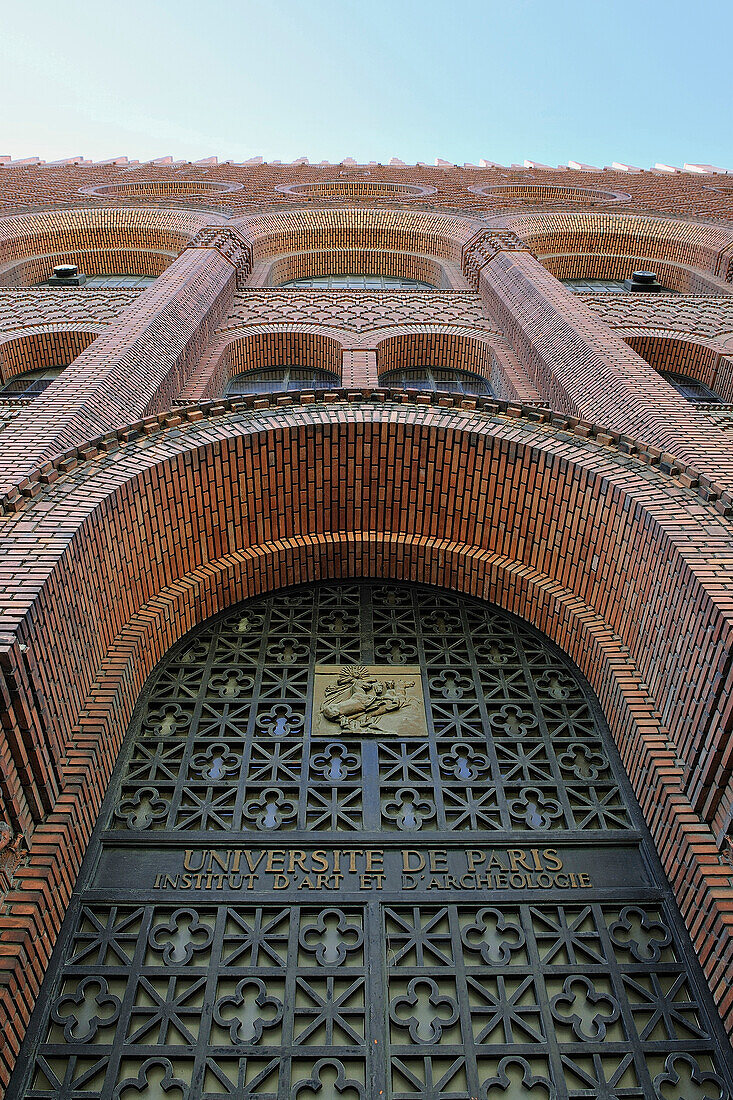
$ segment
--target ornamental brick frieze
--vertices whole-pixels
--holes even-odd
[[[143,290],[112,290],[94,291],[65,289],[61,290],[43,289],[0,289],[0,332],[41,325],[85,323],[104,324],[114,322],[127,307],[134,303]]]
[[[386,204],[409,211],[425,207],[447,213],[460,210],[473,215],[518,210],[557,209],[560,203],[576,209],[586,203],[611,202],[614,210],[656,211],[723,221],[732,219],[733,195],[726,177],[682,172],[666,173],[560,168],[454,165],[378,165],[254,164],[208,163],[200,165],[150,164],[135,166],[122,158],[116,164],[4,165],[2,208],[10,213],[35,204],[109,204],[112,197],[119,207],[151,202],[150,191],[155,190],[156,201],[180,207],[215,207],[240,215],[262,211],[271,205],[281,210],[325,203],[377,208]],[[347,198],[328,194],[336,177],[349,193]],[[92,193],[98,188],[114,187],[110,194]],[[423,191],[423,195],[407,194],[408,188]],[[138,186],[130,189],[139,171]],[[238,183],[238,190],[227,190]]]
[[[320,324],[358,333],[378,328],[407,324],[457,324],[496,331],[485,316],[480,298],[475,293],[453,292],[444,293],[414,292],[384,293],[289,291],[267,290],[245,291],[236,294],[231,310],[219,331],[228,331],[244,326],[274,324]]]
[[[248,241],[233,227],[210,226],[200,230],[187,246],[189,248],[214,249],[234,266],[237,272],[237,288],[243,287],[252,271],[252,250]]]
[[[733,297],[693,296],[588,294],[579,296],[583,303],[597,317],[612,328],[626,329],[646,328],[673,331],[710,339],[733,334]]]
[[[463,246],[461,262],[463,274],[472,286],[477,287],[480,269],[498,253],[502,251],[533,251],[515,233],[509,230],[500,230],[482,229]]]

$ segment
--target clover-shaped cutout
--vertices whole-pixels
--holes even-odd
[[[554,820],[562,817],[563,813],[562,807],[558,801],[547,796],[539,788],[531,787],[525,787],[517,798],[509,802],[509,811],[513,819],[521,822],[531,829],[540,830],[549,828]]]
[[[254,680],[244,669],[235,667],[216,672],[211,677],[208,685],[210,690],[215,693],[221,698],[236,698],[243,694],[250,693],[254,685]]]
[[[322,911],[314,923],[303,925],[299,935],[300,944],[305,950],[314,954],[318,964],[324,966],[338,966],[344,962],[349,952],[361,947],[363,940],[363,931],[358,924],[349,922],[342,910],[330,908]]]
[[[557,1093],[553,1084],[545,1077],[533,1075],[530,1064],[525,1058],[517,1056],[507,1056],[502,1058],[496,1068],[497,1072],[494,1076],[481,1083],[481,1100],[490,1100],[498,1091],[510,1094],[512,1100],[527,1097],[533,1100],[556,1100]]]
[[[608,994],[596,990],[591,980],[583,975],[574,975],[566,977],[563,987],[563,992],[554,996],[551,1000],[552,1013],[559,1022],[569,1024],[578,1038],[584,1041],[601,1041],[606,1037],[607,1026],[619,1018],[620,1010],[617,1001]]]
[[[164,963],[168,965],[185,965],[190,962],[195,952],[202,951],[210,945],[213,935],[213,930],[200,922],[197,912],[190,908],[179,908],[172,913],[168,922],[157,925],[150,932],[149,941],[152,948],[161,951]]]
[[[240,612],[232,619],[234,633],[240,635],[246,635],[254,633],[260,634],[264,625],[264,620],[263,616],[248,609]]]
[[[422,620],[423,628],[424,632],[432,634],[445,635],[458,633],[462,630],[460,617],[447,611],[436,609],[427,613]]]
[[[702,1069],[692,1055],[685,1053],[672,1053],[667,1056],[665,1063],[665,1071],[654,1078],[654,1086],[659,1100],[729,1100],[730,1094],[721,1077],[711,1071]]]
[[[319,627],[321,631],[339,636],[346,633],[358,633],[358,618],[354,616],[349,615],[344,611],[340,609],[336,609],[320,615],[319,620]]]
[[[80,980],[73,992],[65,994],[58,999],[50,1015],[56,1024],[62,1026],[66,1043],[83,1043],[93,1041],[100,1027],[107,1027],[115,1023],[119,1015],[121,1002],[119,998],[110,993],[107,981],[102,977],[89,975]]]
[[[557,700],[566,700],[578,691],[574,678],[568,673],[562,670],[555,670],[549,669],[536,676],[534,682],[538,695],[547,698]]]
[[[486,964],[506,964],[510,959],[513,952],[525,944],[525,935],[519,925],[507,919],[505,914],[500,910],[492,907],[484,907],[476,913],[475,921],[463,928],[461,934],[462,942],[467,949],[479,953]]]
[[[258,715],[255,724],[258,729],[269,736],[277,738],[289,736],[299,731],[304,723],[304,716],[293,711],[291,706],[284,703],[273,705],[266,713]]]
[[[166,1093],[178,1091],[180,1095],[180,1100],[185,1100],[188,1094],[189,1086],[181,1079],[174,1077],[172,1064],[169,1059],[160,1057],[153,1057],[146,1060],[140,1068],[137,1077],[125,1079],[119,1083],[114,1092],[114,1100],[122,1100],[126,1093],[136,1093],[140,1096],[152,1098],[160,1097],[160,1092]]]
[[[207,746],[206,750],[193,756],[191,762],[192,770],[199,773],[206,779],[217,781],[226,779],[228,775],[238,771],[241,759],[239,754],[231,750],[227,743],[214,743]]]
[[[458,780],[471,781],[488,772],[490,768],[490,762],[486,755],[475,750],[470,744],[458,742],[451,747],[450,751],[440,756],[440,766],[443,772]]]
[[[353,1079],[347,1078],[343,1064],[338,1060],[324,1058],[315,1063],[310,1078],[295,1085],[292,1094],[293,1098],[310,1093],[317,1095],[324,1089],[323,1095],[330,1097],[334,1095],[334,1090],[340,1094],[346,1094],[350,1093],[357,1098],[364,1098],[365,1094],[362,1085]]]
[[[497,667],[501,667],[517,660],[517,651],[515,646],[502,639],[494,639],[487,642],[475,644],[475,650],[478,660]]]
[[[461,674],[450,669],[444,669],[436,676],[430,679],[429,684],[432,692],[441,695],[444,699],[459,700],[467,693],[473,693],[474,683],[472,678]]]
[[[265,1029],[273,1027],[281,1022],[283,1014],[283,1003],[277,998],[269,996],[264,982],[261,978],[245,977],[237,984],[234,994],[220,998],[216,1003],[214,1010],[214,1018],[219,1025],[228,1029],[232,1043],[255,1043],[259,1042]]]
[[[415,977],[410,980],[406,994],[395,998],[390,1003],[390,1016],[397,1026],[407,1028],[413,1043],[430,1044],[439,1042],[444,1030],[457,1022],[459,1014],[458,1005],[453,998],[440,993],[439,986],[433,979],[426,977]],[[411,1009],[415,1011],[408,1015]]]
[[[269,658],[274,659],[281,665],[289,665],[307,662],[309,653],[308,646],[293,636],[286,636],[270,643],[267,647],[267,654]]]
[[[424,821],[435,816],[435,804],[429,799],[421,797],[415,789],[406,787],[396,790],[394,798],[386,800],[383,806],[383,813],[386,818],[393,821],[400,830],[409,831],[416,831],[420,829]]]
[[[380,663],[396,665],[407,664],[416,659],[417,655],[416,647],[407,643],[402,637],[392,637],[378,645],[375,650],[375,655]]]
[[[126,821],[128,829],[145,829],[150,827],[154,822],[165,818],[168,812],[169,805],[168,801],[160,796],[156,788],[152,787],[143,787],[121,799],[115,810],[115,816]]]
[[[489,715],[489,722],[496,737],[511,737],[517,739],[531,735],[535,735],[538,728],[538,719],[532,712],[523,710],[517,705],[507,704]]]
[[[331,782],[335,783],[347,779],[351,773],[358,771],[360,763],[359,757],[354,753],[349,752],[348,747],[341,742],[332,742],[325,746],[324,751],[313,756],[311,763],[314,770]]]
[[[558,756],[558,762],[563,771],[570,771],[579,779],[593,782],[604,772],[608,770],[608,761],[603,753],[592,750],[587,746],[580,743],[575,743],[567,746],[564,752]]]
[[[157,736],[161,737],[180,736],[184,735],[190,726],[191,714],[178,704],[168,703],[155,708],[151,708],[147,713],[143,722],[145,736]]]
[[[259,830],[273,830],[293,819],[297,814],[297,802],[293,799],[288,799],[283,791],[275,787],[270,787],[262,790],[259,798],[252,799],[246,803],[243,811],[246,818],[254,823]]]
[[[633,957],[642,962],[656,962],[660,959],[663,949],[672,943],[672,931],[659,920],[651,917],[639,906],[626,906],[621,911],[618,920],[611,925],[609,930],[613,944],[630,952]]]
[[[206,661],[209,653],[209,645],[206,640],[190,643],[182,652],[179,659],[181,664],[188,665],[201,664]]]

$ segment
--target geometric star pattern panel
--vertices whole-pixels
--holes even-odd
[[[731,1100],[730,1051],[596,703],[579,674],[549,642],[515,618],[479,601],[419,586],[365,582],[310,586],[247,601],[190,633],[161,663],[143,692],[93,839],[9,1095],[40,1100],[188,1100],[251,1097],[263,1100],[451,1098],[455,1100]]]

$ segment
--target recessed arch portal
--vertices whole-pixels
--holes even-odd
[[[638,1098],[706,1096],[730,1098],[722,1045],[702,981],[595,701],[579,674],[546,638],[496,607],[444,590],[377,580],[312,585],[251,599],[220,614],[183,638],[155,669],[141,697],[91,845],[11,1096],[48,1100],[81,1074],[89,1097],[141,1092],[167,1082],[185,1099],[232,1095],[291,1100],[335,1082],[354,1097],[501,1097],[508,1082],[556,1100],[602,1092],[619,1081]]]

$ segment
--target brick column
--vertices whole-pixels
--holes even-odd
[[[720,486],[733,490],[733,445],[723,439],[715,425],[669,385],[615,333],[604,325],[579,299],[543,268],[526,245],[512,232],[481,230],[463,249],[463,271],[480,293],[490,317],[511,341],[521,361],[543,396],[553,408],[629,435],[692,466]]]
[[[342,377],[342,386],[347,387],[378,387],[377,362],[376,351],[364,350],[346,350],[343,354]]]
[[[0,453],[0,491],[55,456],[98,435],[169,407],[181,391],[224,315],[228,312],[237,285],[242,285],[252,265],[249,244],[231,227],[213,227],[202,230],[163,274],[130,307],[71,364],[55,382],[3,431]]]

